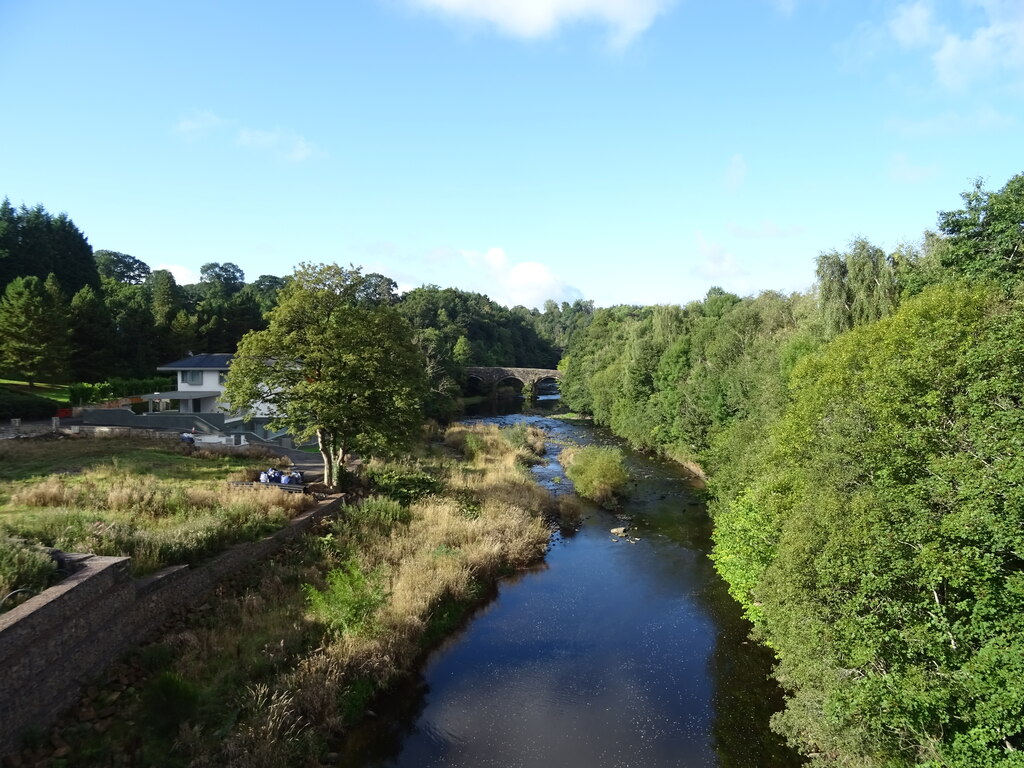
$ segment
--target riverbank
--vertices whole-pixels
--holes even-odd
[[[555,537],[543,563],[502,581],[498,595],[434,653],[396,696],[373,706],[380,716],[365,720],[347,742],[343,762],[352,768],[470,768],[486,765],[514,765],[523,768],[635,765],[663,768],[685,765],[793,768],[801,763],[768,728],[769,717],[782,706],[781,691],[769,681],[771,653],[748,641],[749,628],[709,560],[710,528],[702,497],[676,463],[633,450],[588,421],[515,414],[486,419],[508,430],[541,427],[547,438],[546,463],[531,468],[537,482],[557,497],[575,498],[575,487],[558,460],[565,449],[597,446],[620,449],[631,480],[617,510],[581,501],[582,522],[572,537]],[[628,539],[612,532],[626,524],[631,527]]]
[[[71,754],[75,765],[236,766],[332,764],[339,760],[334,748],[380,692],[414,669],[425,650],[441,640],[474,604],[491,591],[497,579],[544,557],[551,531],[544,518],[557,512],[557,504],[522,468],[544,444],[532,431],[457,426],[421,457],[398,464],[370,464],[367,477],[384,493],[352,508],[269,563],[220,588],[204,607],[172,622],[158,639],[129,656],[47,735],[39,734],[17,759],[24,765],[64,765]]]

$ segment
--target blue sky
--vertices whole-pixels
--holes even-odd
[[[765,289],[802,290],[812,285],[815,256],[862,236],[887,249],[918,240],[979,176],[995,189],[1024,169],[1024,5],[1020,0],[857,0],[345,0],[331,3],[3,0],[0,4],[0,65],[4,74],[3,118],[0,122],[0,197],[69,214],[95,247],[123,251],[192,283],[204,262],[235,262],[251,281],[262,274],[288,275],[299,261],[353,263],[389,275],[404,289],[428,283],[480,291],[507,305],[587,298],[602,306],[619,303],[686,303],[716,284],[746,296]]]

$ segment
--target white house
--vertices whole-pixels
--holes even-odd
[[[175,373],[177,377],[177,389],[173,391],[153,393],[143,397],[147,400],[157,400],[174,399],[179,400],[179,413],[222,413],[227,404],[223,402],[223,396],[227,374],[233,355],[226,353],[193,355],[158,367],[158,371]]]

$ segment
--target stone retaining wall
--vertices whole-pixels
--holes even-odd
[[[25,731],[43,732],[79,698],[83,689],[130,648],[157,630],[174,611],[200,602],[203,595],[227,577],[267,557],[290,540],[306,532],[316,520],[336,512],[344,502],[343,497],[326,501],[291,521],[290,525],[260,540],[238,544],[198,567],[171,566],[141,581],[129,576],[129,558],[87,556],[76,573],[0,617],[0,757],[15,752]]]

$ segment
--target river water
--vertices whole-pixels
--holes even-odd
[[[350,741],[346,764],[361,766],[501,768],[555,766],[562,768],[709,766],[752,768],[801,765],[801,761],[768,730],[768,717],[781,706],[781,695],[769,678],[771,656],[747,638],[748,628],[708,559],[710,526],[703,505],[676,466],[625,450],[632,479],[629,497],[618,513],[587,506],[580,531],[568,536],[556,535],[542,565],[501,583],[497,597],[480,610],[460,632],[429,656],[421,677],[410,682]],[[511,415],[486,419],[507,426],[523,420],[549,431],[549,464],[535,468],[538,480],[555,493],[572,492],[555,458],[563,443],[620,445],[617,440],[590,427],[539,416]],[[628,540],[609,533],[622,524],[625,513],[633,527]]]

